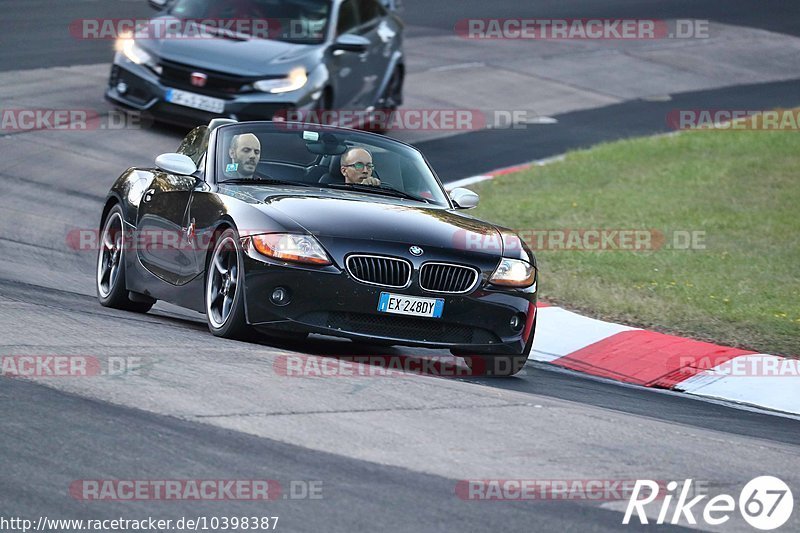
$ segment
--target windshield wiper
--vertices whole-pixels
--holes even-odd
[[[307,187],[316,187],[317,185],[308,183],[268,178],[234,178],[218,182],[220,185],[225,184],[264,184],[287,185]]]

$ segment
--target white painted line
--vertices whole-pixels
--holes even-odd
[[[465,187],[472,184],[493,179],[493,175],[479,175],[461,179],[456,181],[445,184],[445,190],[450,191],[459,187]]]
[[[664,95],[655,95],[645,96],[641,97],[641,100],[649,102],[667,102],[673,100],[670,94],[666,94]]]
[[[431,68],[423,72],[438,72],[454,70],[480,67],[484,67],[487,65],[483,62],[469,62],[467,63],[461,63],[457,64],[440,66]]]
[[[565,154],[561,154],[559,155],[553,156],[531,162],[531,165],[538,166],[543,166],[562,161],[565,159]]]
[[[555,118],[547,116],[538,116],[531,119],[519,122],[519,123],[530,124],[539,124],[544,125],[555,124],[559,121]]]
[[[511,169],[518,168],[522,170],[529,166],[543,166],[564,160],[565,154],[558,155],[517,165],[506,167],[492,171],[486,174],[473,176],[444,184],[445,190],[450,191],[455,188],[460,187],[465,187],[472,184],[493,179],[497,174],[505,172]]]

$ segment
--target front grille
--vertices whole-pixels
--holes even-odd
[[[163,71],[160,77],[161,81],[169,86],[211,96],[225,97],[229,98],[238,93],[256,80],[251,78],[210,71],[170,61],[162,60],[161,64]],[[191,76],[192,72],[201,72],[207,75],[206,83],[202,88],[191,85]]]
[[[420,286],[425,290],[433,292],[458,293],[464,293],[470,290],[474,285],[478,278],[479,274],[474,268],[451,264],[437,263],[426,263],[421,267],[419,280]]]
[[[412,267],[410,263],[404,259],[367,255],[350,255],[346,262],[347,269],[352,277],[361,282],[395,288],[406,287],[410,282]]]
[[[489,330],[444,322],[437,320],[394,315],[390,316],[345,312],[313,312],[300,317],[298,321],[309,324],[359,334],[391,339],[448,344],[486,344],[499,343],[500,339]]]

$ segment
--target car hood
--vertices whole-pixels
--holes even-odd
[[[285,74],[300,63],[301,58],[309,53],[313,46],[258,38],[251,38],[240,40],[221,36],[204,38],[165,38],[143,39],[136,42],[141,47],[161,58],[178,63],[186,64],[202,69],[224,72],[228,74],[250,77],[265,75]]]
[[[317,236],[357,240],[370,240],[449,249],[472,250],[500,257],[502,249],[501,233],[494,225],[436,206],[412,203],[385,197],[331,190],[313,194],[267,194],[262,203],[262,209],[269,213],[274,210],[291,219],[307,231]],[[474,245],[494,242],[496,246],[476,246]]]

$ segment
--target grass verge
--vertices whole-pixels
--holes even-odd
[[[481,195],[481,204],[472,214],[520,231],[536,253],[540,269],[540,297],[603,319],[768,353],[800,356],[800,133],[785,131],[698,131],[621,141],[567,154],[564,161],[511,174],[472,187]],[[653,230],[655,246],[663,234],[665,244],[658,249],[589,251],[583,248],[584,229],[617,230]],[[573,239],[571,249],[561,249],[560,238]],[[694,246],[685,250],[686,241],[694,236]]]

